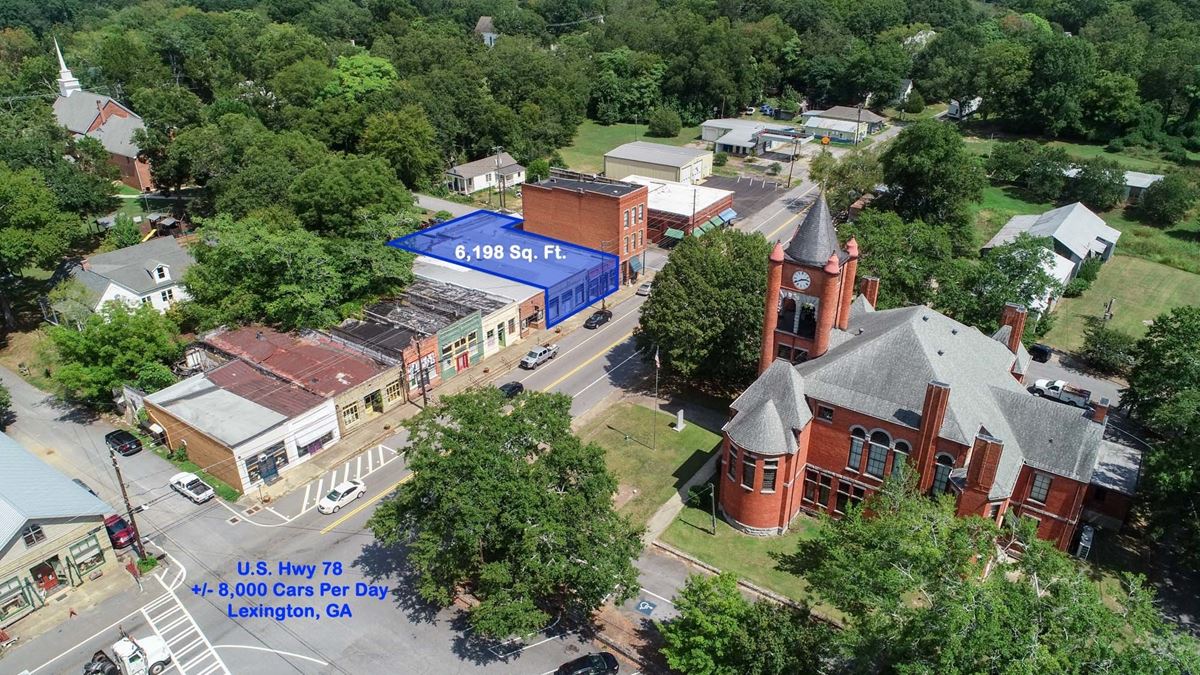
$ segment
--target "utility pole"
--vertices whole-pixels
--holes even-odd
[[[143,559],[147,556],[141,538],[140,530],[137,526],[134,515],[134,511],[129,501],[126,487],[122,477],[116,454],[114,449],[110,447],[109,450],[112,463],[121,492],[124,504],[126,508],[129,521],[134,533],[134,542],[136,551],[139,559]]]
[[[492,148],[495,154],[496,172],[496,178],[500,186],[499,197],[499,201],[500,209],[503,210],[505,206],[504,183],[503,176],[501,172],[501,158],[500,153],[504,150],[502,146],[496,146]]]
[[[860,140],[859,134],[861,129],[861,124],[862,112],[865,101],[858,105],[857,116],[857,120],[855,132],[855,140],[854,144],[857,146],[859,144]]]
[[[789,171],[786,186],[790,188],[793,175],[794,164],[798,151],[798,146],[799,138],[795,136],[793,138],[793,150],[790,163],[789,164]]]
[[[424,407],[428,407],[428,402],[426,382],[426,371],[423,365],[423,356],[421,352],[420,336],[416,341],[418,359],[417,363],[418,367],[418,375]]]

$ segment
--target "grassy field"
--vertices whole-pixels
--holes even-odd
[[[662,540],[720,569],[799,601],[812,603],[813,599],[807,580],[777,568],[779,556],[794,553],[798,542],[812,535],[819,522],[804,515],[797,518],[786,535],[775,537],[759,537],[744,534],[734,529],[718,516],[716,535],[711,534],[711,517],[707,500],[703,498],[704,504],[689,504],[664,533]],[[831,608],[822,607],[822,613],[831,614]]]
[[[897,108],[888,107],[883,109],[882,114],[894,121],[907,122],[911,122],[933,118],[945,112],[948,108],[947,103],[936,103],[926,106],[922,112],[914,114],[912,113],[903,113]]]
[[[976,243],[982,246],[1012,217],[1016,215],[1040,213],[1053,208],[1053,204],[1028,202],[1012,187],[987,186],[984,190],[982,200],[973,206],[975,214]]]
[[[1113,160],[1125,169],[1153,173],[1160,173],[1174,169],[1177,165],[1161,157],[1159,152],[1141,148],[1130,148],[1118,153],[1107,152],[1104,145],[1077,143],[1062,141],[1046,141],[1042,139],[1034,139],[1040,143],[1063,148],[1074,159],[1083,160],[1101,157]],[[1017,138],[990,139],[975,137],[966,137],[967,147],[973,152],[980,155],[988,155],[996,144],[1018,140]]]
[[[1042,341],[1061,349],[1074,350],[1082,346],[1086,317],[1101,315],[1108,300],[1115,297],[1112,327],[1140,337],[1146,330],[1145,322],[1175,307],[1200,302],[1200,276],[1146,260],[1118,253],[1103,266],[1098,277],[1089,290],[1077,298],[1062,298],[1056,310],[1056,324]],[[1125,243],[1123,236],[1118,248]]]
[[[621,123],[605,126],[586,119],[580,126],[572,144],[559,151],[569,169],[597,174],[603,170],[603,155],[619,145],[638,140],[674,145],[684,145],[700,137],[699,126],[683,127],[678,135],[672,138],[651,137],[646,134],[648,127],[644,124]]]
[[[175,200],[166,198],[156,197],[145,197],[147,198],[129,199],[122,199],[117,211],[118,214],[126,215],[132,218],[139,216],[143,217],[149,213],[157,211],[165,212],[169,211]]]
[[[628,516],[639,526],[645,525],[650,516],[699,470],[720,443],[720,436],[691,422],[682,432],[675,432],[671,425],[675,418],[671,415],[628,403],[622,403],[613,406],[582,430],[580,437],[586,442],[594,442],[605,449],[607,467],[614,473],[621,485],[619,499],[627,499],[618,510]],[[652,449],[652,440],[657,449]]]

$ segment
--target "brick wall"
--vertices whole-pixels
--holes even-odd
[[[647,203],[647,190],[644,186],[620,197],[591,192],[528,183],[523,189],[524,231],[561,240],[616,255],[621,259],[622,279],[628,274],[627,261],[633,257],[640,257],[648,244],[646,231],[649,218]],[[629,213],[629,227],[625,227],[625,213]],[[629,241],[629,248],[625,247],[626,237]],[[640,209],[641,219],[637,218]]]
[[[186,423],[149,401],[144,402],[149,418],[165,430],[169,448],[174,450],[186,443],[188,458],[204,470],[225,482],[240,492],[245,492],[232,449],[187,425]]]
[[[1071,543],[1089,485],[1063,476],[1051,475],[1051,485],[1044,503],[1038,503],[1031,500],[1029,496],[1035,474],[1040,473],[1027,466],[1022,469],[1012,493],[1011,504],[1017,515],[1035,517],[1041,521],[1038,530],[1038,537],[1054,542],[1061,550],[1066,550]]]

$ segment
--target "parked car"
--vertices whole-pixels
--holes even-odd
[[[524,392],[524,387],[522,383],[515,381],[513,381],[499,386],[498,389],[504,394],[506,398],[513,398]]]
[[[117,453],[123,456],[127,456],[135,454],[142,449],[142,443],[138,438],[128,431],[124,430],[116,430],[105,435],[105,441],[108,447]]]
[[[96,497],[99,498],[98,494],[93,490],[84,482],[78,478],[73,478],[72,481],[79,486]]]
[[[651,282],[647,282],[640,285],[636,293],[639,296],[648,296],[651,294],[652,284]]]
[[[613,313],[609,310],[597,310],[585,321],[584,328],[589,329],[595,329],[612,319]]]
[[[342,483],[333,488],[318,504],[317,508],[320,513],[327,514],[335,513],[347,504],[362,497],[365,492],[365,484],[360,480],[354,479]]]
[[[619,672],[619,664],[614,655],[608,652],[599,652],[585,655],[562,665],[555,671],[555,675],[611,675]]]
[[[1060,401],[1078,407],[1086,407],[1091,398],[1091,392],[1071,385],[1063,380],[1040,379],[1035,381],[1034,388],[1034,393],[1044,397]]]
[[[747,106],[741,110],[742,115],[753,115],[757,110],[752,106]]]
[[[525,369],[534,369],[538,366],[554,358],[557,354],[559,349],[557,344],[533,347],[526,356],[521,359],[519,366]]]
[[[170,487],[197,504],[205,502],[216,496],[214,490],[193,473],[182,472],[173,476],[169,481]]]
[[[1032,359],[1037,362],[1044,363],[1049,361],[1052,355],[1052,349],[1048,346],[1040,343],[1036,343],[1029,348],[1029,352]]]
[[[135,530],[124,518],[118,515],[112,515],[105,518],[104,524],[112,545],[116,549],[123,549],[129,546],[133,543],[135,536]]]

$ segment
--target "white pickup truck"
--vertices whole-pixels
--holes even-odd
[[[1048,398],[1057,400],[1078,407],[1086,407],[1090,400],[1091,392],[1073,386],[1063,380],[1038,379],[1034,384],[1034,392],[1039,395]]]
[[[526,369],[534,369],[543,363],[552,359],[557,355],[559,348],[556,343],[551,345],[543,345],[535,347],[524,357],[520,360],[519,367]]]

